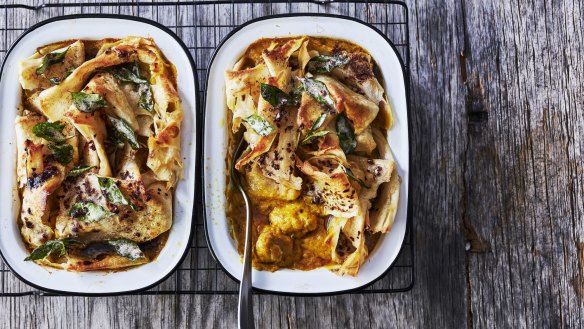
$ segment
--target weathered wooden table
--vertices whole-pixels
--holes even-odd
[[[302,298],[264,295],[255,297],[257,328],[495,328],[579,328],[584,326],[584,190],[582,149],[584,145],[584,48],[584,8],[580,1],[463,1],[445,0],[433,2],[409,1],[411,53],[412,139],[413,238],[415,242],[415,286],[410,292],[395,294],[346,295],[330,297]],[[0,328],[191,328],[233,328],[236,323],[237,295],[167,295],[163,296],[81,297],[51,297],[33,296],[0,298]],[[32,12],[22,11],[18,21],[25,27],[39,18]],[[0,23],[6,14],[0,9]]]

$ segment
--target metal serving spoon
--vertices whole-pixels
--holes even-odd
[[[238,189],[240,191],[245,202],[246,210],[246,222],[243,272],[241,280],[239,292],[238,315],[238,325],[239,329],[255,329],[254,321],[252,297],[252,288],[251,249],[251,232],[252,228],[251,221],[251,208],[249,199],[241,184],[241,173],[235,169],[235,163],[247,145],[242,137],[233,155],[230,169],[232,182]]]

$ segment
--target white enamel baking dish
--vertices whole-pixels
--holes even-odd
[[[194,63],[185,45],[171,31],[155,22],[130,16],[112,15],[76,15],[56,18],[37,24],[20,37],[9,51],[3,64],[0,79],[0,98],[2,107],[0,111],[0,152],[6,157],[0,163],[0,251],[5,262],[20,279],[37,288],[56,293],[92,295],[128,293],[148,288],[158,283],[172,273],[187,252],[191,233],[195,187],[198,181],[195,177],[196,157],[196,120],[197,95]],[[181,132],[184,179],[177,184],[174,200],[174,218],[167,243],[155,261],[122,272],[94,272],[76,273],[43,267],[31,262],[22,261],[28,254],[20,237],[17,220],[20,204],[16,187],[15,162],[16,156],[14,122],[17,108],[20,101],[20,86],[18,80],[18,61],[32,55],[39,46],[58,41],[70,39],[100,39],[108,37],[124,37],[126,36],[140,36],[153,38],[166,57],[176,66],[178,74],[178,90],[182,101],[184,116]]]
[[[356,277],[338,276],[325,269],[318,269],[310,271],[282,270],[274,272],[253,270],[253,286],[259,290],[275,293],[309,295],[342,293],[362,288],[372,283],[388,270],[398,255],[406,232],[409,182],[409,159],[407,79],[403,64],[393,45],[382,33],[361,21],[339,16],[308,14],[289,14],[263,18],[246,23],[228,35],[218,47],[209,66],[204,118],[203,169],[206,232],[210,248],[214,256],[229,275],[237,280],[241,279],[242,267],[241,259],[229,234],[225,210],[225,205],[226,167],[225,161],[229,124],[226,118],[224,71],[231,68],[251,43],[259,38],[306,35],[339,38],[353,42],[368,50],[377,63],[385,81],[385,88],[394,112],[394,125],[388,134],[388,139],[396,161],[401,179],[400,199],[394,225],[389,233],[382,237]]]

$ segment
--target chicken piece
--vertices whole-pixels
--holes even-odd
[[[299,237],[303,236],[307,233],[315,230],[317,226],[317,214],[313,213],[310,209],[306,209],[306,205],[301,202],[295,202],[291,203],[288,203],[282,206],[274,208],[269,215],[269,219],[272,226],[277,227],[283,234]]]
[[[286,257],[292,254],[293,248],[293,240],[288,236],[281,234],[278,229],[271,226],[265,226],[261,232],[256,243],[256,254],[261,262],[270,263],[279,263],[285,261]]]

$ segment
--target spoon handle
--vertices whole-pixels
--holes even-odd
[[[251,221],[251,209],[249,200],[245,192],[241,191],[246,205],[246,223],[243,273],[240,286],[238,311],[239,329],[255,329],[253,311],[252,291],[251,246],[252,242],[251,235],[252,226]],[[240,184],[239,188],[243,190]]]

